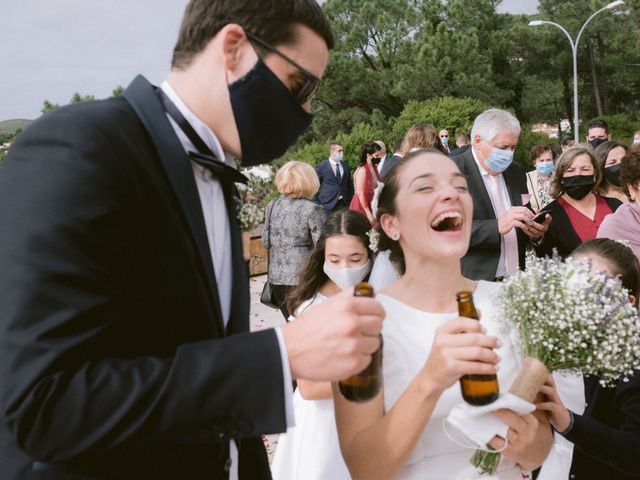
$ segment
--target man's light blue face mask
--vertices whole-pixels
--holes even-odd
[[[488,142],[484,141],[491,149],[491,153],[485,161],[487,165],[493,172],[498,173],[502,173],[510,166],[513,161],[514,152],[510,150],[506,149],[502,149],[495,147],[491,147]]]

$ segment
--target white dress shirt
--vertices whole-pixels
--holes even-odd
[[[477,157],[475,149],[472,148],[472,153],[481,175],[488,195],[491,200],[494,211],[496,211],[495,203],[491,193],[492,189],[490,183],[492,181],[488,172],[482,165]],[[507,209],[512,206],[510,200],[507,188],[502,174],[501,173],[497,175],[498,183],[497,183],[499,192],[504,205]],[[498,277],[504,277],[507,273],[505,263],[505,245],[504,236],[501,234],[501,248],[499,260],[495,276]]]
[[[341,162],[336,161],[331,158],[329,158],[330,163],[333,171],[337,178],[339,172],[341,181],[344,177],[344,170],[341,165]],[[343,197],[341,193],[338,200],[343,199]]]
[[[231,238],[229,221],[226,208],[219,207],[226,204],[221,184],[209,170],[195,162],[191,162],[204,217],[207,235],[216,278],[224,325],[226,327],[230,316],[233,276],[231,256]],[[211,129],[188,108],[168,82],[164,81],[161,86],[162,89],[205,143],[218,158],[235,168],[234,158],[225,154],[219,141]],[[292,380],[286,347],[281,329],[277,327],[275,330],[279,345],[282,362],[286,419],[287,426],[293,426],[295,422],[292,404]],[[167,113],[167,117],[186,152],[197,150],[187,136]],[[238,451],[233,439],[230,443],[230,453],[231,461],[230,480],[238,480]]]

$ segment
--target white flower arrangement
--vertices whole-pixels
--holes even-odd
[[[264,222],[264,208],[254,203],[244,202],[239,208],[237,217],[241,231],[245,232],[253,230],[259,225]]]
[[[372,229],[366,232],[367,236],[369,239],[369,249],[374,253],[378,252],[379,246],[380,233],[379,232],[376,228],[372,228]]]
[[[634,369],[640,367],[640,322],[637,311],[629,301],[629,292],[622,287],[619,279],[600,274],[590,274],[588,266],[569,258],[563,262],[557,257],[535,260],[529,269],[507,279],[497,300],[501,308],[503,320],[508,328],[514,328],[518,333],[523,355],[539,359],[551,371],[563,370],[598,376],[603,386],[612,386],[622,377],[632,374]]]
[[[536,259],[526,269],[508,278],[496,299],[500,311],[504,331],[516,331],[522,356],[539,360],[549,372],[564,371],[597,376],[602,386],[613,386],[621,379],[626,382],[635,369],[640,368],[640,322],[637,311],[629,301],[629,292],[623,288],[619,279],[600,274],[590,274],[589,266],[570,258],[563,262],[557,255],[552,258]],[[479,449],[470,460],[483,473],[493,474],[497,468],[501,453]],[[521,379],[529,376],[531,372],[521,371],[514,385],[519,384]],[[541,384],[535,384],[531,390],[534,398]],[[534,400],[522,395],[518,395],[528,401]],[[511,393],[518,394],[512,387]]]
[[[271,190],[271,183],[269,180],[256,175],[249,175],[249,179],[248,184],[236,184],[240,194],[237,214],[238,224],[242,232],[250,232],[265,221],[265,203]]]

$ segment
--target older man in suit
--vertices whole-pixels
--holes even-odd
[[[329,158],[318,164],[316,170],[320,183],[320,189],[317,198],[318,202],[322,205],[328,215],[334,211],[340,210],[348,207],[354,194],[354,189],[349,167],[348,163],[344,161],[344,149],[342,145],[334,143],[330,145],[329,152]]]
[[[234,182],[243,180],[233,165],[236,156],[247,166],[279,157],[309,124],[311,99],[325,68],[333,39],[329,23],[315,0],[216,1],[192,0],[187,6],[168,79],[158,88],[138,76],[121,96],[57,109],[33,123],[15,142],[0,172],[0,366],[0,476],[3,480],[176,479],[270,479],[268,462],[260,434],[282,432],[291,422],[291,378],[335,380],[362,370],[378,347],[383,311],[375,299],[354,298],[348,291],[303,314],[297,321],[278,329],[249,333],[249,290],[236,216]]]
[[[513,163],[513,156],[520,134],[520,125],[517,119],[505,110],[491,109],[482,113],[476,118],[471,132],[472,146],[463,154],[453,159],[468,179],[468,187],[474,203],[471,240],[468,252],[462,260],[463,274],[469,278],[479,280],[498,281],[524,267],[525,247],[528,241],[539,239],[546,231],[551,221],[548,215],[542,224],[535,222],[533,212],[522,204],[527,192],[525,171],[520,165]]]

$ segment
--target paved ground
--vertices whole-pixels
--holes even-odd
[[[267,275],[263,275],[251,277],[250,282],[251,305],[250,312],[250,326],[252,331],[274,327],[285,323],[284,318],[279,310],[273,309],[260,303],[260,297]]]
[[[258,276],[251,277],[250,282],[251,305],[250,312],[250,326],[252,331],[261,330],[261,329],[274,327],[285,323],[284,318],[279,310],[273,309],[260,303],[260,296],[265,282],[267,278],[266,274]],[[263,437],[264,442],[269,456],[269,460],[271,461],[277,442],[278,435],[269,435]]]

